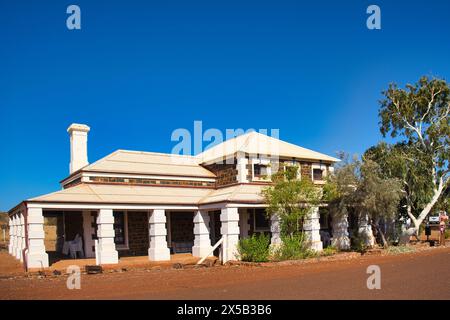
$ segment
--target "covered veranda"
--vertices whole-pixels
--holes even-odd
[[[223,262],[238,259],[237,246],[239,240],[259,231],[270,234],[272,244],[280,244],[279,220],[274,216],[270,219],[265,218],[264,211],[265,205],[261,195],[261,185],[240,184],[216,190],[197,188],[120,186],[93,184],[81,184],[77,186],[25,201],[10,211],[10,239],[9,250],[10,254],[21,260],[27,269],[46,269],[57,263],[64,264],[66,260],[81,264],[118,265],[121,261],[154,262],[171,262],[188,257],[198,261],[202,258],[216,255]],[[314,207],[304,225],[305,232],[314,250],[322,250],[320,215],[318,207]],[[78,234],[82,241],[82,252],[76,252],[75,259],[61,253],[67,253],[67,242],[73,241]],[[335,221],[333,225],[334,240],[347,239],[346,224]],[[53,238],[49,236],[45,222],[48,218],[54,220]],[[213,247],[219,240],[223,240],[219,250],[212,252]]]
[[[82,240],[82,250],[76,252],[76,260],[86,259],[86,263],[94,262],[100,265],[119,264],[121,260],[130,261],[131,257],[142,257],[151,262],[177,261],[178,254],[188,255],[198,260],[204,257],[213,256],[212,247],[221,237],[226,239],[216,254],[224,262],[237,259],[237,244],[240,237],[248,236],[250,231],[248,209],[265,205],[246,201],[260,192],[259,187],[239,185],[218,190],[194,188],[119,186],[109,186],[93,184],[81,184],[77,186],[25,201],[10,211],[11,239],[9,247],[10,254],[21,260],[27,269],[45,269],[60,261],[70,259],[67,250],[67,242],[72,242],[78,235]],[[53,237],[46,228],[46,220],[53,220]]]

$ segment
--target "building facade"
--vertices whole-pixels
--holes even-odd
[[[270,176],[276,171],[294,165],[299,168],[298,178],[311,180],[318,185],[323,184],[326,176],[333,170],[333,165],[338,159],[255,132],[244,134],[217,145],[196,156],[118,150],[91,164],[88,163],[87,142],[90,129],[87,125],[73,124],[67,129],[70,137],[70,175],[61,182],[61,190],[24,201],[9,211],[10,237],[9,252],[23,263],[28,269],[49,267],[49,255],[62,252],[66,243],[81,236],[84,256],[88,258],[96,257],[98,264],[116,264],[122,256],[137,256],[148,255],[149,260],[156,261],[170,260],[170,255],[188,252],[198,258],[218,253],[223,262],[238,259],[237,246],[239,239],[260,232],[271,234],[272,243],[279,243],[279,223],[276,216],[268,219],[265,213],[265,204],[261,192],[270,182]],[[333,242],[345,246],[348,239],[346,220],[334,221],[329,227],[326,220],[321,224],[318,207],[313,207],[303,226],[313,249],[321,251],[323,245],[321,239],[321,227],[335,228]],[[45,224],[48,219],[54,222],[56,242],[52,252],[46,246]],[[212,247],[223,238],[219,253],[211,251]]]

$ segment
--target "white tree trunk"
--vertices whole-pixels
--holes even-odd
[[[434,193],[432,198],[428,204],[424,207],[420,214],[418,218],[413,217],[409,206],[407,211],[408,215],[411,219],[415,227],[411,227],[406,230],[407,232],[402,236],[414,235],[418,236],[419,228],[422,223],[438,200],[442,193],[444,189],[444,187],[447,183],[443,181],[442,177],[439,182],[438,188],[434,190]]]

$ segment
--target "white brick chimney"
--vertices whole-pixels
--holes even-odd
[[[87,144],[88,132],[90,131],[90,127],[83,124],[79,124],[73,123],[67,130],[70,136],[70,174],[76,171],[89,164],[88,161],[87,148]]]

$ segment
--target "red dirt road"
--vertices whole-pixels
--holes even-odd
[[[426,251],[388,256],[369,256],[341,261],[326,261],[292,265],[264,266],[234,266],[177,270],[173,269],[165,270],[133,271],[121,273],[111,273],[99,275],[81,275],[81,290],[70,290],[66,288],[66,276],[54,277],[43,279],[29,279],[21,277],[13,279],[0,279],[0,299],[256,299],[260,300],[269,299],[450,299],[450,248],[436,248]],[[376,264],[381,267],[381,290],[367,290],[366,282],[369,275],[366,272],[368,266]]]

